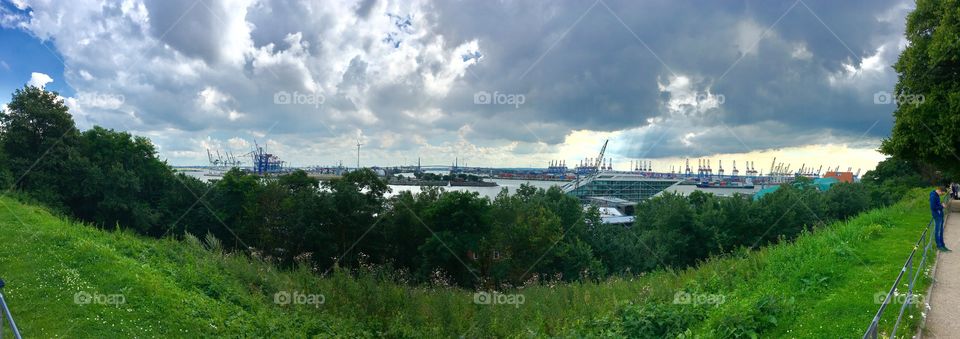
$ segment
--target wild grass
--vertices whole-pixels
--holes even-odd
[[[108,232],[53,216],[43,208],[0,196],[0,276],[8,282],[4,293],[24,337],[317,337],[514,337],[585,336],[818,337],[849,337],[861,335],[878,308],[874,295],[886,292],[929,218],[922,191],[916,191],[900,203],[806,233],[794,241],[751,251],[744,250],[705,261],[692,269],[660,271],[593,282],[555,284],[545,281],[502,293],[522,296],[523,304],[475,304],[475,291],[443,286],[410,286],[402,283],[404,276],[383,267],[366,266],[354,271],[313,272],[309,267],[282,271],[267,259],[224,251],[215,239],[151,239],[121,231]],[[323,303],[276,303],[278,295],[322,296]],[[901,334],[911,334],[921,316],[919,307],[911,307],[910,312]],[[889,307],[881,328],[890,330],[898,305]],[[930,279],[922,277],[916,290],[925,291]],[[103,302],[83,300],[83,296],[100,296]]]

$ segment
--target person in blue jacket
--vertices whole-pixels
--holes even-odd
[[[944,193],[944,188],[939,186],[935,190],[930,192],[929,202],[931,211],[935,224],[935,238],[938,249],[942,251],[950,251],[945,245],[943,238],[944,224],[944,209],[945,205],[941,202],[940,196]]]

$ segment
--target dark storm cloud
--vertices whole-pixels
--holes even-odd
[[[722,94],[726,102],[712,113],[724,124],[745,130],[766,122],[782,123],[781,133],[754,137],[752,147],[769,148],[806,144],[829,129],[837,138],[861,136],[875,121],[879,125],[867,132],[869,138],[888,134],[891,107],[874,105],[872,92],[889,89],[894,78],[888,68],[880,80],[857,87],[832,85],[828,80],[832,74],[844,74],[844,63],[859,67],[863,59],[873,56],[879,47],[901,36],[902,21],[890,23],[877,19],[897,5],[894,1],[723,2],[683,3],[674,1],[650,2],[610,2],[602,3],[533,4],[526,2],[438,2],[440,33],[455,40],[478,38],[485,58],[463,81],[467,89],[455,92],[466,103],[472,91],[499,91],[526,95],[527,102],[523,114],[489,105],[469,109],[481,122],[492,116],[497,119],[551,122],[568,128],[545,132],[541,139],[555,141],[572,129],[611,131],[644,126],[648,118],[663,114],[662,102],[671,97],[658,89],[657,83],[667,83],[674,74],[698,79],[696,90]],[[741,144],[729,136],[710,140],[703,152],[743,151]],[[523,139],[517,128],[476,129],[496,137]],[[666,157],[689,151],[682,147],[665,146],[653,154]],[[663,138],[674,141],[696,129],[678,127]],[[888,47],[885,61],[889,62],[896,56],[895,44]],[[470,108],[451,104],[458,109]]]

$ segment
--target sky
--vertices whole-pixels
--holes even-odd
[[[564,160],[569,167],[597,154],[604,141],[610,139],[606,155],[617,169],[627,169],[634,160],[652,161],[655,170],[668,171],[688,160],[711,159],[714,168],[722,161],[730,172],[733,160],[765,172],[773,158],[794,165],[870,169],[885,157],[875,150],[891,132],[894,105],[889,95],[897,81],[892,65],[907,43],[903,35],[905,17],[915,4],[900,0],[840,1],[791,0],[783,1],[426,1],[120,0],[2,0],[0,10],[0,93],[10,93],[28,83],[59,92],[81,130],[98,125],[149,137],[158,147],[160,157],[175,165],[206,165],[207,150],[249,153],[255,142],[295,166],[356,164],[357,143],[361,144],[360,165],[445,164],[503,167],[544,167],[552,160]],[[10,99],[2,94],[0,106]]]

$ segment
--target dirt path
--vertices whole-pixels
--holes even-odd
[[[946,222],[944,233],[944,241],[947,247],[955,251],[952,252],[940,252],[929,302],[930,308],[926,322],[926,329],[924,336],[930,338],[960,338],[960,202],[953,200],[950,210],[951,214]]]

